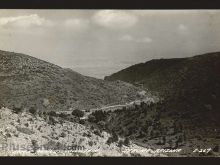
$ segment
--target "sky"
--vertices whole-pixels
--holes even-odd
[[[216,10],[50,10],[2,10],[0,12],[0,50],[3,50],[22,53],[30,55],[66,68],[70,68],[84,75],[98,78],[102,78],[132,65],[148,61],[152,59],[188,57],[209,52],[213,52],[220,51],[220,11]]]

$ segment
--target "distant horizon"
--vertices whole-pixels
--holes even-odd
[[[153,59],[181,58],[194,56],[196,55],[219,51],[220,39],[220,10],[42,10],[0,9],[0,37],[1,35],[0,49],[2,50],[21,53],[29,55],[65,68],[69,68],[83,75],[102,79],[107,76],[135,64],[146,62]]]
[[[62,66],[58,65],[57,66],[68,69],[72,69],[72,70],[81,74],[84,76],[87,76],[100,79],[104,79],[107,76],[109,76],[113,74],[129,67],[137,64],[144,63],[145,63],[152,60],[166,59],[183,58],[187,58],[194,57],[194,56],[206,54],[211,53],[215,53],[220,52],[220,50],[218,51],[210,52],[206,52],[199,54],[197,54],[185,57],[181,57],[167,58],[162,58],[164,57],[158,58],[152,58],[152,59],[137,63],[129,64],[128,65],[123,67],[117,66],[111,69],[115,71],[111,72],[109,71],[111,70],[105,70],[106,68],[110,68],[109,67],[91,66]],[[16,53],[28,55],[35,58],[37,57],[31,56],[31,55],[20,52],[10,51],[0,49],[0,51],[3,51]],[[56,64],[53,63],[49,61],[39,58],[37,59],[42,60],[49,63],[56,65]],[[102,72],[109,73],[109,74],[104,75]],[[100,68],[102,69],[100,73]],[[104,68],[104,72],[103,70]],[[96,72],[93,72],[94,71]]]

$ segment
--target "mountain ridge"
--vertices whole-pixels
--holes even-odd
[[[108,82],[98,79],[84,76],[70,69],[63,68],[53,64],[24,54],[4,51],[0,51],[0,87],[1,91],[0,98],[0,103],[6,107],[10,108],[17,107],[22,107],[29,108],[33,106],[39,109],[59,110],[63,109],[67,110],[71,108],[84,108],[99,107],[103,105],[116,104],[119,102],[124,102],[131,101],[137,98],[139,89],[130,84],[123,82]]]
[[[105,80],[112,81],[119,80],[127,82],[137,86],[142,85],[145,90],[155,93],[164,99],[157,110],[163,109],[163,115],[173,120],[177,120],[189,125],[189,126],[209,128],[219,130],[220,124],[219,120],[220,114],[220,76],[220,52],[216,52],[212,53],[208,53],[191,57],[178,59],[168,59],[152,60],[142,64],[137,64],[104,78]]]

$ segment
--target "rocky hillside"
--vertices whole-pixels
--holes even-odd
[[[69,69],[65,69],[55,65],[24,54],[0,51],[0,105],[10,108],[26,108],[35,107],[42,110],[68,110],[71,108],[93,108],[107,105],[123,103],[131,101],[137,98],[139,89],[130,84],[118,81],[116,82],[109,82],[102,80],[84,76]]]
[[[100,131],[90,126],[86,126],[78,123],[66,120],[63,116],[57,117],[44,113],[35,113],[33,114],[27,111],[15,112],[7,108],[2,108],[0,111],[0,141],[1,145],[0,156],[166,156],[161,153],[156,153],[146,150],[146,148],[138,146],[130,141],[127,145],[115,143],[108,144],[107,141],[111,135],[104,131]],[[120,138],[121,142],[125,139]]]

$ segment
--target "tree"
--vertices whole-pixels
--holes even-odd
[[[72,111],[72,115],[78,117],[83,117],[84,116],[84,112],[78,109],[76,109]]]
[[[96,111],[91,114],[95,117],[95,122],[98,122],[103,120],[103,122],[106,118],[107,117],[106,112],[104,112],[102,110]]]

